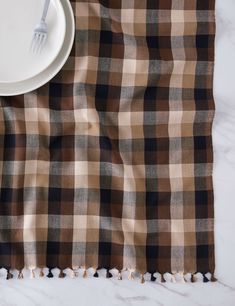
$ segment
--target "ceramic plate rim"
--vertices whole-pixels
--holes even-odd
[[[36,73],[31,75],[31,76],[21,79],[23,80],[1,81],[0,79],[0,84],[11,84],[20,82],[28,80],[36,76],[42,72],[43,71],[47,69],[56,58],[60,52],[60,51],[62,48],[64,42],[66,30],[66,22],[64,10],[60,0],[51,0],[53,1],[55,6],[57,6],[56,11],[58,7],[59,8],[61,17],[61,22],[63,22],[62,28],[63,26],[62,37],[61,42],[51,61],[44,66],[43,68],[39,69]],[[37,56],[36,54],[35,56]]]
[[[75,20],[73,10],[71,4],[69,0],[60,1],[62,7],[64,11],[66,26],[64,43],[60,51],[57,56],[51,64],[44,70],[38,74],[28,79],[19,82],[5,83],[0,83],[0,96],[11,96],[25,94],[35,90],[44,85],[52,79],[62,68],[66,62],[70,54],[74,42],[75,32]]]

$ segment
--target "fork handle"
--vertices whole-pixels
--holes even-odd
[[[48,10],[49,8],[50,0],[45,0],[43,11],[42,17],[41,20],[44,21],[45,21],[47,16]]]

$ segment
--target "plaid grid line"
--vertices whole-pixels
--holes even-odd
[[[21,269],[25,267],[73,268],[80,267],[134,269],[141,273],[150,272],[214,273],[214,224],[212,170],[213,160],[211,130],[214,115],[213,86],[215,19],[214,14],[215,0],[86,0],[71,1],[74,11],[76,26],[75,44],[67,63],[58,75],[46,85],[36,91],[20,96],[0,98],[0,267]]]

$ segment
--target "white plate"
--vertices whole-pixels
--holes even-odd
[[[48,26],[48,39],[42,51],[38,54],[34,54],[30,50],[34,27],[39,23],[42,13],[44,4],[44,0],[0,0],[0,41],[1,45],[0,52],[0,83],[10,83],[22,81],[33,77],[47,68],[57,56],[63,45],[66,27],[64,11],[62,6],[60,0],[51,0],[46,21]]]
[[[29,79],[20,82],[8,83],[0,83],[0,96],[9,96],[22,94],[36,89],[47,83],[50,80],[59,72],[64,65],[69,56],[73,45],[75,32],[75,27],[73,11],[69,0],[62,0],[61,3],[64,11],[66,24],[66,30],[64,42],[62,47],[58,55],[54,61],[43,71],[37,75]],[[34,2],[39,0],[35,0]]]

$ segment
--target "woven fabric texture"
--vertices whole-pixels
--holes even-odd
[[[36,91],[20,96],[0,98],[0,267],[20,270],[25,267],[74,268],[81,267],[129,269],[142,273],[149,272],[214,273],[214,224],[212,176],[213,158],[211,130],[214,115],[213,84],[215,22],[214,10],[215,0],[79,0],[71,1],[76,21],[75,43],[67,63],[58,75],[46,85]]]

